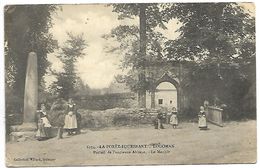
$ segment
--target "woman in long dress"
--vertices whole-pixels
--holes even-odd
[[[172,112],[172,113],[170,120],[170,124],[174,127],[172,128],[176,128],[178,124],[177,111],[175,107],[173,107]]]
[[[71,98],[70,100],[69,98],[69,100],[67,108],[67,116],[66,114],[64,124],[64,128],[66,131],[67,129],[68,135],[72,135],[75,130],[77,129],[77,125],[76,110],[76,105]]]
[[[202,130],[206,130],[207,129],[206,114],[203,106],[200,106],[200,111],[198,115],[199,120],[198,121],[198,125],[201,131]]]

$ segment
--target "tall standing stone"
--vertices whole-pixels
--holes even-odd
[[[21,125],[11,126],[11,130],[10,139],[12,141],[23,141],[27,139],[34,139],[35,135],[36,127],[35,117],[38,103],[38,82],[37,61],[37,56],[35,52],[30,52],[28,56],[26,74],[25,84],[24,97],[24,109],[23,124]]]
[[[26,123],[35,123],[35,116],[37,108],[38,102],[38,80],[37,61],[37,56],[35,52],[30,52],[28,56],[27,64],[26,77],[25,81],[24,100],[24,118],[23,122]]]

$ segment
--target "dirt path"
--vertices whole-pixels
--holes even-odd
[[[61,140],[53,139],[41,142],[37,141],[30,141],[14,143],[7,143],[6,148],[6,159],[9,166],[48,166],[53,165],[58,166],[93,165],[124,165],[163,164],[189,164],[212,163],[251,163],[256,161],[256,121],[247,121],[245,122],[235,122],[227,123],[223,128],[213,125],[209,125],[210,130],[204,131],[199,131],[196,123],[181,123],[178,129],[174,130],[168,126],[162,130],[156,130],[148,126],[144,126],[140,128],[112,128],[96,131],[87,130],[83,134],[65,138]],[[139,145],[139,148],[113,148],[105,145],[117,145]],[[161,145],[153,146],[149,144],[161,143]],[[100,146],[106,148],[96,148]],[[96,147],[95,150],[90,148]]]

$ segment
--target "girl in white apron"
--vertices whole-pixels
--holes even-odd
[[[177,128],[178,123],[177,112],[176,108],[174,107],[173,106],[172,113],[170,120],[170,124],[172,125],[174,129]]]
[[[206,116],[205,111],[203,106],[200,106],[200,111],[198,115],[198,117],[199,121],[198,119],[198,125],[201,131],[202,130],[206,130],[207,128]]]
[[[39,139],[39,141],[47,139],[47,137],[44,127],[43,122],[41,118],[40,117],[37,124],[37,128],[36,137],[38,141]]]
[[[39,112],[39,116],[40,116],[38,121],[38,125],[37,136],[40,137],[42,138],[40,139],[46,139],[51,137],[50,133],[51,129],[51,125],[47,117],[46,108],[44,104],[41,104],[41,109],[36,112]]]

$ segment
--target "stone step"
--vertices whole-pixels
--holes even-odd
[[[18,142],[30,140],[35,140],[35,138],[36,132],[32,131],[28,131],[24,132],[11,132],[9,136],[10,136],[10,141],[14,142]]]
[[[32,131],[36,131],[37,129],[37,127],[35,123],[23,123],[22,125],[18,125],[10,126],[11,132],[23,132]]]
[[[18,142],[32,140],[36,140],[36,130],[32,131],[14,131],[9,134],[9,140],[12,142]],[[53,126],[50,130],[50,138],[56,137],[57,136],[58,128],[54,127]]]

